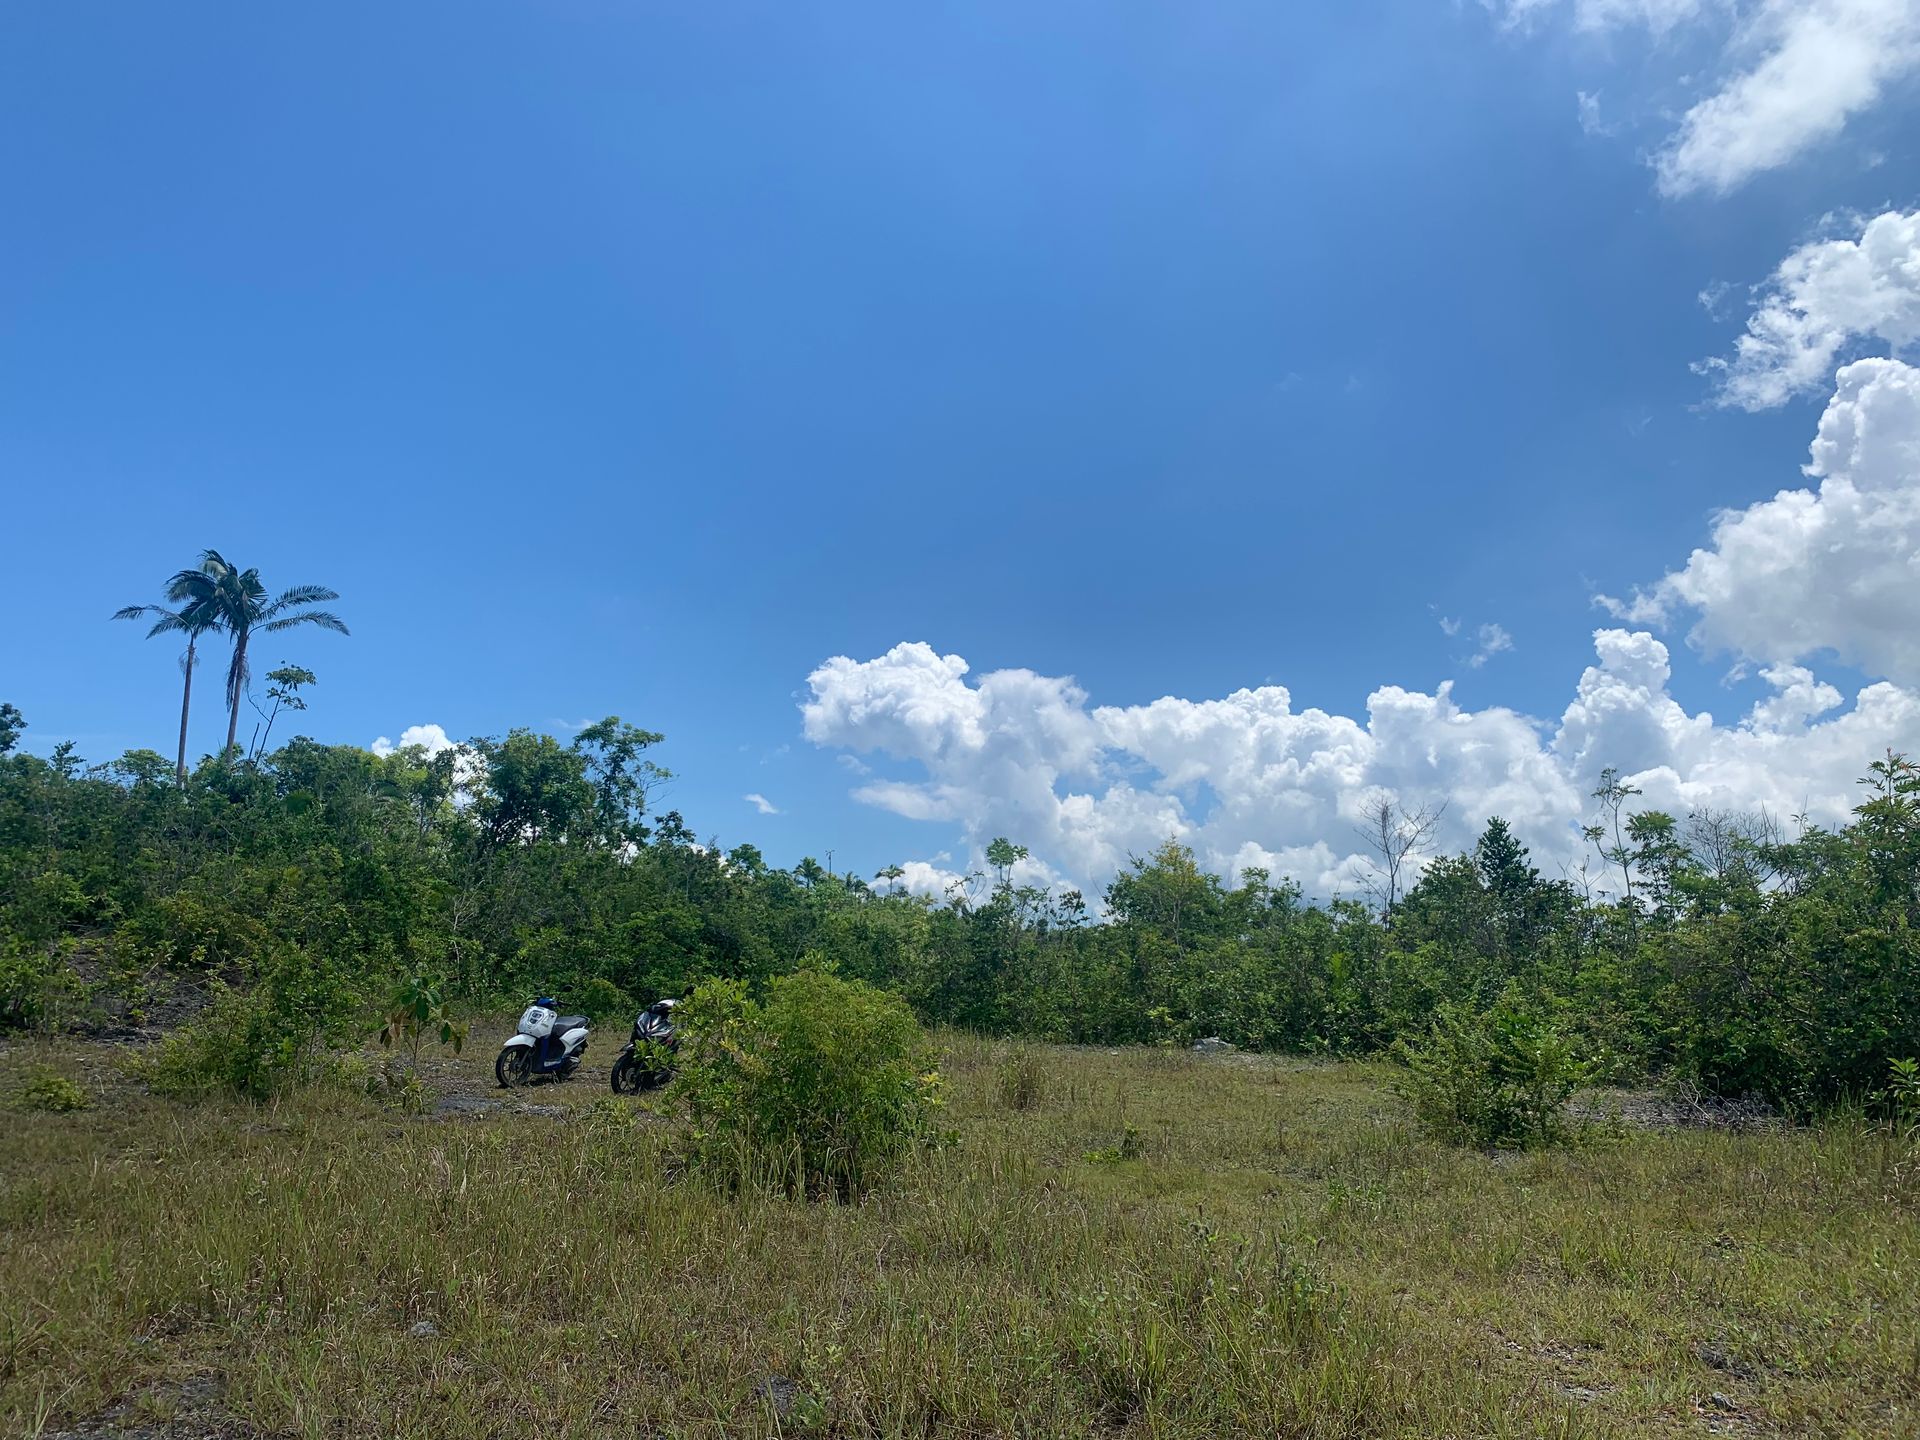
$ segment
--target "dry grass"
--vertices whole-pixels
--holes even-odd
[[[857,1206],[804,1205],[662,1179],[664,1127],[607,1097],[601,1069],[512,1106],[438,1119],[400,1117],[325,1091],[270,1109],[172,1107],[113,1088],[106,1054],[81,1057],[96,1108],[76,1115],[9,1113],[0,1150],[0,1431],[47,1436],[92,1420],[121,1435],[192,1419],[191,1433],[339,1436],[967,1435],[1636,1436],[1651,1434],[1912,1435],[1920,1421],[1920,1211],[1898,1200],[1897,1155],[1857,1126],[1775,1134],[1643,1133],[1580,1151],[1502,1159],[1440,1149],[1409,1134],[1401,1107],[1368,1068],[996,1046],[955,1039],[947,1065],[961,1140]],[[482,1026],[467,1057],[433,1064],[431,1084],[479,1103],[492,1059]],[[1132,1126],[1139,1158],[1098,1161]],[[10,1074],[42,1056],[18,1045],[0,1057]]]

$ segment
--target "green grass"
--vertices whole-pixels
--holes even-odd
[[[668,1127],[605,1095],[604,1069],[525,1097],[562,1115],[500,1110],[451,1120],[399,1116],[338,1092],[314,1092],[273,1108],[171,1106],[114,1085],[104,1051],[80,1057],[95,1108],[78,1114],[7,1113],[0,1148],[0,1432],[45,1435],[105,1414],[126,1428],[190,1408],[239,1433],[299,1436],[1001,1435],[1640,1436],[1649,1434],[1912,1435],[1920,1421],[1920,1209],[1894,1149],[1862,1126],[1750,1135],[1648,1131],[1576,1151],[1492,1158],[1419,1140],[1381,1075],[1363,1067],[1000,1046],[952,1039],[946,1065],[960,1145],[929,1156],[859,1205],[811,1205],[662,1178]],[[485,1094],[492,1055],[483,1025],[465,1057],[432,1062],[433,1087]],[[50,1056],[17,1045],[0,1057],[14,1070]],[[1088,1159],[1118,1147],[1132,1125],[1137,1158]],[[778,1415],[762,1387],[773,1376],[791,1401]]]

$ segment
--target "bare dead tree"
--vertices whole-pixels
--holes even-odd
[[[1695,861],[1708,873],[1722,879],[1746,874],[1762,885],[1770,884],[1778,876],[1774,857],[1783,841],[1783,828],[1777,818],[1764,809],[1749,812],[1704,807],[1689,814],[1683,840]]]
[[[1390,796],[1385,794],[1362,809],[1362,823],[1354,828],[1371,852],[1377,876],[1367,887],[1379,902],[1383,916],[1390,916],[1401,894],[1403,878],[1411,863],[1430,847],[1438,825],[1447,807],[1444,801],[1436,805],[1428,802],[1410,810]]]

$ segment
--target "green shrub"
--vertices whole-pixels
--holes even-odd
[[[640,1008],[629,994],[617,984],[603,977],[595,977],[588,980],[580,987],[574,1002],[581,1013],[597,1024],[611,1017],[624,1018],[630,1023]]]
[[[1400,1041],[1394,1051],[1408,1069],[1396,1086],[1429,1132],[1450,1143],[1496,1148],[1529,1148],[1563,1142],[1570,1137],[1565,1115],[1566,1104],[1586,1075],[1565,1036],[1510,992],[1483,1014],[1448,1005],[1437,1014],[1429,1039],[1421,1045]]]
[[[325,1047],[345,1034],[358,1007],[353,993],[332,969],[294,951],[284,957],[250,990],[239,990],[214,980],[212,1002],[190,1024],[170,1034],[153,1057],[140,1063],[139,1071],[155,1094],[192,1101],[223,1093],[258,1102],[271,1099],[323,1077],[329,1065]]]
[[[84,1088],[76,1082],[46,1066],[34,1066],[28,1073],[18,1092],[20,1103],[26,1109],[54,1113],[69,1113],[89,1108],[91,1100]]]
[[[941,1101],[928,1038],[902,1000],[863,984],[812,970],[772,979],[764,1003],[755,1003],[738,982],[712,981],[698,988],[676,1017],[681,1038],[679,1092],[689,1123],[690,1156],[741,1179],[753,1178],[795,1193],[849,1195],[861,1191],[906,1150],[937,1138],[933,1121]]]
[[[24,944],[10,936],[0,952],[0,1029],[21,1028],[53,1029],[82,1011],[87,1000],[88,988],[57,950]]]
[[[426,975],[417,973],[407,977],[392,993],[379,1035],[383,1048],[403,1044],[408,1047],[409,1067],[417,1067],[420,1048],[428,1039],[435,1039],[459,1055],[470,1027],[467,1023],[453,1018],[446,1001],[443,986]]]
[[[1889,1060],[1889,1079],[1881,1097],[1890,1127],[1900,1138],[1920,1144],[1920,1061],[1909,1056]]]
[[[1085,1158],[1089,1163],[1102,1164],[1115,1164],[1140,1158],[1144,1151],[1143,1140],[1136,1126],[1127,1123],[1124,1128],[1121,1140],[1116,1144],[1091,1149],[1085,1153]]]

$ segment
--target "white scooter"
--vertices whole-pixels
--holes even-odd
[[[589,1022],[583,1015],[560,1016],[553,998],[541,997],[525,1010],[519,1020],[515,1034],[507,1039],[496,1060],[495,1075],[502,1088],[522,1087],[541,1075],[567,1079],[578,1069],[589,1034]]]

